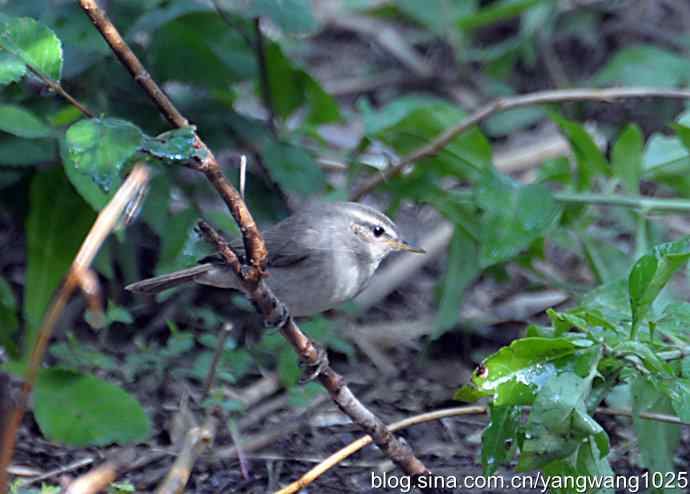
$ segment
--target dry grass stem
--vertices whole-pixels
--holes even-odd
[[[83,273],[87,272],[98,251],[107,237],[113,230],[126,207],[138,194],[140,189],[145,187],[149,179],[149,170],[144,164],[137,164],[111,200],[99,214],[91,229],[84,240],[72,264],[65,281],[47,312],[40,329],[31,356],[17,404],[5,425],[0,456],[0,492],[5,492],[7,483],[6,469],[12,457],[15,444],[17,431],[23,418],[30,394],[36,381],[50,336],[72,293],[80,284]]]

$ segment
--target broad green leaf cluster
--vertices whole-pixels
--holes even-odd
[[[518,456],[517,468],[522,471],[541,470],[548,476],[581,475],[592,477],[611,474],[609,436],[597,420],[596,410],[599,405],[632,410],[634,428],[640,448],[642,466],[653,472],[672,472],[680,435],[680,425],[658,423],[638,416],[642,412],[664,413],[687,420],[690,409],[687,347],[690,339],[686,330],[688,304],[683,302],[661,301],[658,296],[671,278],[690,258],[690,244],[686,238],[678,241],[659,245],[639,259],[630,271],[627,283],[610,283],[583,297],[580,305],[568,311],[549,310],[550,326],[529,326],[527,337],[516,340],[484,360],[472,375],[472,382],[456,391],[456,399],[473,402],[481,397],[490,397],[490,422],[483,435],[482,460],[486,473],[494,473],[499,466],[509,464]],[[627,303],[619,301],[627,295]]]

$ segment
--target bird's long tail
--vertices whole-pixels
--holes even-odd
[[[176,286],[194,281],[198,277],[208,272],[213,267],[213,263],[206,263],[171,273],[139,281],[126,286],[125,289],[138,293],[156,293]]]

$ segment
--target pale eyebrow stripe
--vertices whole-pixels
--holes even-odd
[[[353,216],[363,223],[370,226],[374,226],[378,223],[372,223],[372,217],[381,222],[381,224],[386,226],[389,231],[388,233],[393,233],[394,229],[393,225],[384,217],[378,217],[361,210],[356,209],[352,208],[351,212]]]

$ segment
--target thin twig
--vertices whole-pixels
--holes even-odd
[[[74,106],[84,115],[90,118],[94,118],[95,114],[89,110],[86,106],[81,103],[64,89],[61,84],[49,78],[30,64],[26,64],[27,68],[40,79],[53,91],[58,94]]]
[[[268,122],[269,128],[274,136],[277,136],[277,131],[275,117],[275,110],[270,81],[269,67],[266,60],[266,55],[263,35],[261,31],[261,17],[254,18],[254,28],[256,39],[256,45],[255,49],[260,76],[261,86],[261,93],[265,108],[268,114]]]
[[[305,488],[328,470],[371,443],[371,436],[363,436],[328,457],[296,480],[274,494],[293,494]],[[388,426],[389,430],[396,431],[415,425],[449,417],[469,415],[481,415],[486,413],[488,407],[472,405],[439,410],[421,414],[398,421]],[[690,425],[682,421],[677,417],[665,414],[649,412],[640,412],[638,417],[646,419],[680,425]],[[634,417],[633,411],[629,410],[598,407],[595,413],[608,415]]]
[[[210,391],[214,383],[217,370],[220,359],[225,349],[225,343],[228,337],[233,330],[233,323],[227,321],[222,324],[222,328],[218,337],[212,361],[203,387],[202,396],[202,401],[207,399],[209,397]]]
[[[554,200],[564,204],[576,204],[605,206],[630,208],[648,212],[668,212],[685,213],[690,212],[690,200],[686,199],[668,198],[658,198],[634,195],[625,195],[594,193],[587,193],[561,191],[553,193]],[[453,198],[458,201],[470,203],[474,201],[474,192],[467,190],[462,190],[458,191],[453,191]]]
[[[212,443],[214,439],[217,426],[217,418],[210,412],[204,426],[196,426],[191,428],[186,435],[181,449],[174,463],[169,470],[167,475],[156,490],[156,494],[176,494],[184,492],[187,483],[194,465],[199,457]]]
[[[610,206],[618,206],[650,211],[681,212],[690,212],[690,200],[685,199],[663,198],[659,198],[640,196],[626,196],[606,194],[561,192],[554,193],[554,198],[562,203]]]
[[[117,452],[109,460],[77,478],[68,485],[64,492],[66,494],[93,494],[101,492],[105,489],[123,473],[136,459],[136,454],[134,449],[128,448]]]
[[[95,461],[94,457],[86,457],[50,471],[23,481],[22,482],[22,488],[28,487],[31,485],[72,471],[90,465]]]
[[[189,122],[181,114],[162,90],[152,79],[139,60],[126,43],[118,31],[98,6],[95,0],[79,0],[82,8],[90,18],[120,61],[129,71],[133,78],[150,96],[166,119],[178,128],[189,127]]]
[[[244,453],[249,453],[260,450],[276,442],[279,439],[301,428],[305,425],[305,419],[311,416],[319,410],[328,402],[329,398],[326,394],[320,394],[304,409],[293,413],[270,430],[262,432],[258,434],[244,438],[241,448]],[[239,451],[238,445],[232,445],[232,446],[216,449],[215,454],[217,458],[224,460],[238,457]]]
[[[115,227],[120,217],[130,201],[137,196],[139,189],[146,186],[149,179],[149,170],[144,164],[137,164],[105,208],[101,211],[84,241],[72,264],[65,281],[44,318],[35,343],[16,405],[5,426],[0,455],[0,493],[5,492],[7,479],[6,469],[12,457],[15,444],[17,431],[24,415],[30,394],[36,381],[50,336],[72,293],[79,286],[81,275],[88,269],[104,241]]]
[[[84,115],[92,119],[95,115],[88,108],[77,100],[65,90],[59,82],[52,80],[31,64],[22,61],[30,71],[32,73],[54,92],[58,94],[74,106]],[[0,44],[0,49],[6,49],[1,43]]]
[[[246,29],[241,20],[236,21],[229,17],[217,0],[212,0],[212,2],[216,11],[223,21],[229,26],[237,31],[246,43],[247,47],[253,50],[255,49],[254,43],[249,33]]]
[[[331,455],[306,473],[301,477],[284,488],[279,490],[274,494],[293,494],[300,491],[306,487],[328,470],[371,443],[372,439],[371,436],[363,436]],[[418,415],[401,420],[390,425],[388,429],[392,432],[406,428],[415,425],[448,417],[466,415],[478,415],[485,414],[487,410],[486,406],[478,406],[469,406],[457,407],[429,412]]]
[[[426,466],[417,459],[407,445],[394,437],[380,420],[357,399],[346,385],[343,378],[332,370],[327,364],[324,356],[288,315],[285,306],[277,300],[268,287],[262,280],[268,255],[264,241],[251,215],[239,193],[225,177],[213,153],[197,135],[195,145],[202,156],[192,163],[193,168],[203,173],[219,194],[232,214],[242,233],[248,264],[235,270],[243,290],[254,304],[267,323],[279,327],[284,337],[288,340],[304,363],[318,370],[318,379],[329,392],[333,400],[356,424],[373,437],[377,445],[407,474],[416,477],[430,474]],[[188,126],[188,122],[179,112],[151,78],[105,14],[93,0],[79,0],[82,6],[118,57],[157,105],[172,124],[178,127]],[[220,240],[217,244],[228,263],[237,261],[237,256],[228,249],[224,250]]]
[[[583,101],[590,101],[611,102],[618,99],[633,98],[667,98],[690,99],[690,90],[649,88],[645,87],[628,87],[626,88],[591,89],[577,89],[544,91],[509,97],[498,98],[480,108],[456,124],[441,133],[429,143],[416,149],[402,158],[397,164],[372,178],[354,191],[350,196],[352,200],[357,200],[370,192],[382,182],[399,174],[408,166],[422,159],[435,155],[451,141],[465,131],[496,113],[520,107],[552,103]]]
[[[673,424],[689,426],[690,424],[681,420],[680,418],[666,414],[651,412],[640,412],[639,417],[644,419]],[[631,410],[602,407],[597,407],[596,413],[606,415],[631,417],[632,419],[635,415]]]
[[[226,180],[214,155],[204,142],[196,135],[194,145],[203,157],[192,163],[193,168],[203,173],[224,201],[241,230],[251,269],[244,274],[247,279],[260,280],[266,264],[267,254],[263,240],[251,214],[242,200],[237,190]],[[189,123],[149,74],[102,9],[97,4],[94,0],[79,0],[82,7],[121,62],[154,102],[166,119],[174,126],[179,128],[188,127]]]

